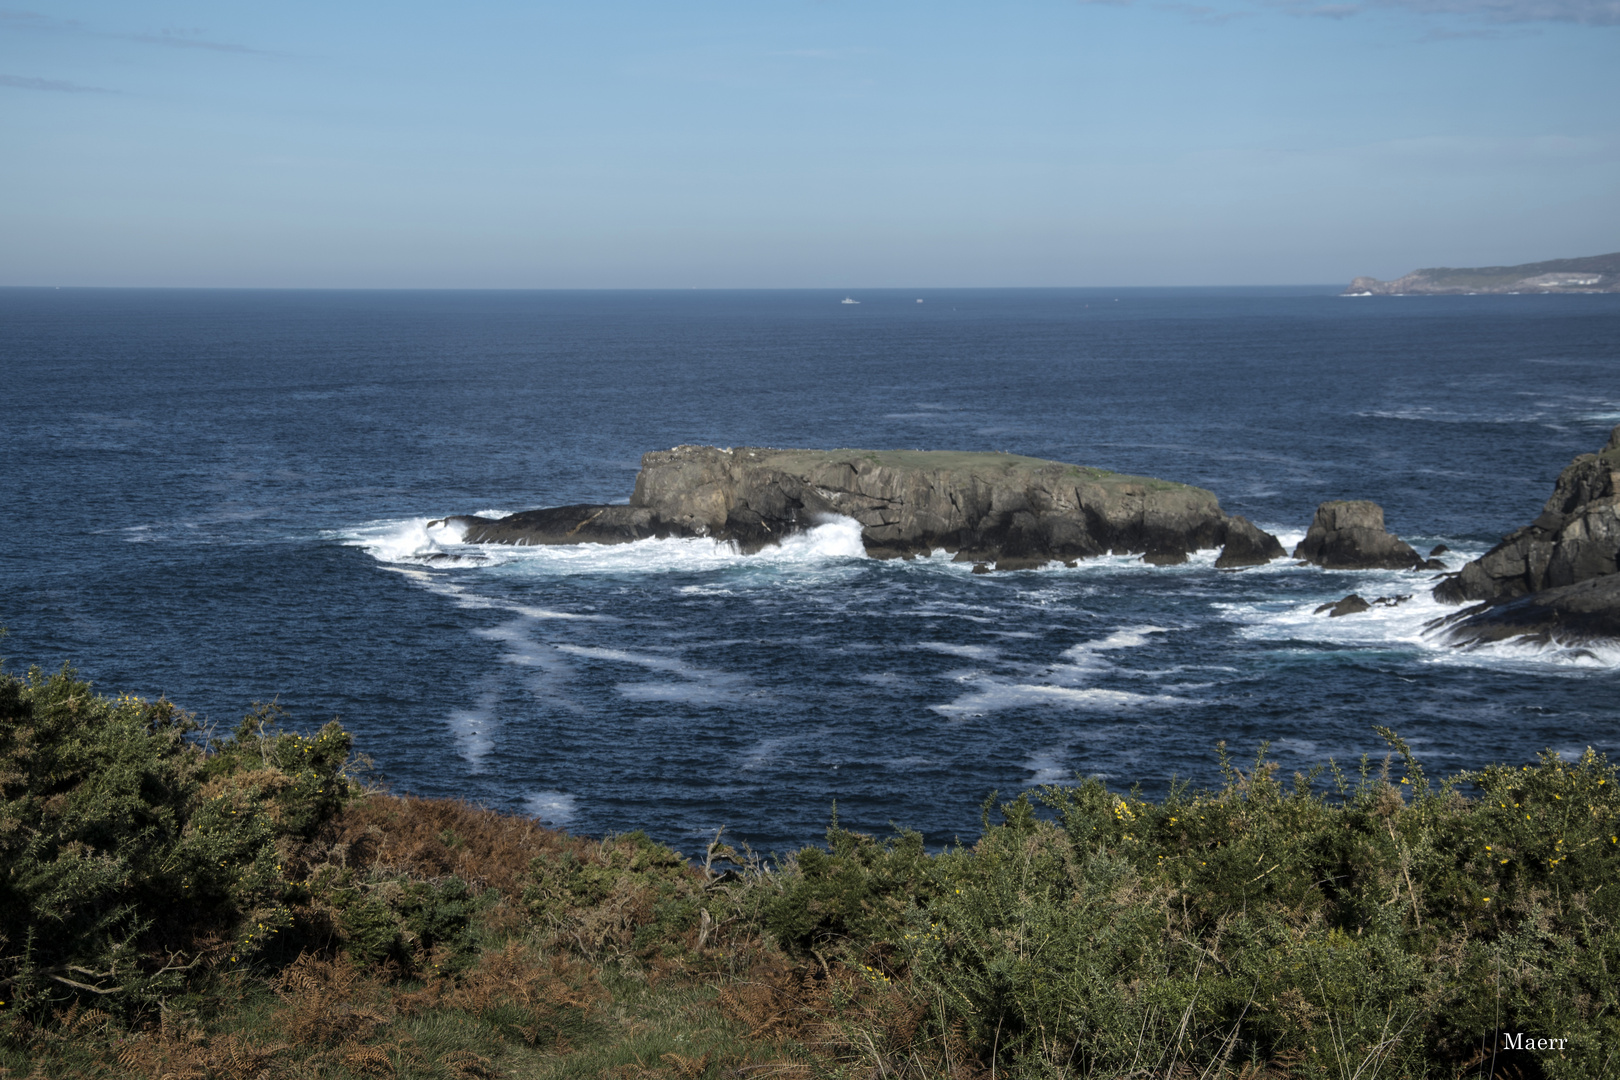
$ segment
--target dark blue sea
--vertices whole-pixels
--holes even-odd
[[[1454,567],[1535,515],[1559,469],[1620,423],[1620,295],[1339,299],[1331,288],[1221,290],[1009,290],[828,292],[365,292],[0,290],[0,618],[9,670],[74,664],[103,691],[167,696],[225,730],[254,702],[276,700],[299,729],[339,716],[395,791],[466,798],[594,834],[640,828],[689,852],[718,827],[766,852],[817,840],[836,798],[842,824],[869,831],[912,826],[937,844],[976,835],[983,798],[1089,775],[1159,795],[1175,776],[1213,783],[1218,739],[1246,758],[1265,739],[1286,769],[1385,753],[1374,724],[1401,731],[1433,772],[1620,746],[1620,652],[1510,648],[1458,653],[1425,635],[1432,574],[1324,571],[1283,561],[1261,570],[1216,572],[1211,551],[1172,569],[1114,556],[1063,568],[976,577],[944,556],[909,563],[866,560],[850,527],[837,521],[755,557],[697,540],[567,549],[468,548],[431,518],[628,498],[641,453],[682,444],[1002,450],[1194,483],[1293,544],[1322,499],[1367,497],[1384,505],[1390,527],[1423,551],[1444,542]],[[1414,599],[1333,621],[1313,609],[1350,592]]]

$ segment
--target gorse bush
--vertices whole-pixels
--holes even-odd
[[[341,802],[346,789],[340,770],[348,755],[348,736],[333,726],[314,739],[263,732],[264,713],[251,717],[231,739],[216,743],[212,757],[187,736],[197,728],[193,719],[166,701],[98,697],[68,669],[47,677],[36,669],[23,679],[0,674],[0,845],[7,873],[0,883],[0,990],[9,1007],[26,1012],[81,995],[120,1010],[149,1003],[179,987],[211,946],[247,963],[289,926],[290,884],[282,870],[279,839],[311,830]]]
[[[891,946],[880,987],[911,1002],[929,1020],[887,1051],[886,1070],[942,1068],[949,1036],[1006,1074],[1145,1075],[1285,1067],[1292,1076],[1447,1076],[1491,1060],[1517,1068],[1502,1052],[1502,1031],[1565,1039],[1565,1047],[1524,1066],[1551,1076],[1590,1077],[1615,1069],[1620,1045],[1620,804],[1614,767],[1590,752],[1572,764],[1550,754],[1534,766],[1466,773],[1433,787],[1397,737],[1388,733],[1397,755],[1376,772],[1365,762],[1355,783],[1337,774],[1326,793],[1304,775],[1285,787],[1262,755],[1248,774],[1229,767],[1222,790],[1193,794],[1182,787],[1160,804],[1108,791],[1099,781],[1048,789],[1001,806],[1002,819],[972,847],[901,862],[909,837],[888,845],[831,834],[828,851],[798,856],[799,879],[783,886],[769,923],[790,943],[808,941],[803,927],[843,928],[849,950],[870,963]],[[912,893],[904,931],[893,933],[893,905],[872,900]],[[857,852],[865,852],[872,883],[864,888],[851,875]],[[911,867],[914,882],[893,881],[895,867]]]
[[[38,1015],[75,999],[127,1014],[155,1005],[214,969],[286,963],[314,945],[333,945],[407,969],[435,947],[466,946],[471,902],[464,882],[408,881],[375,872],[312,864],[312,841],[355,793],[345,773],[352,738],[333,722],[311,737],[279,730],[275,706],[258,707],[229,737],[199,742],[196,721],[167,701],[99,697],[69,669],[47,676],[35,669],[22,679],[0,673],[0,959],[0,1000],[13,1015]]]
[[[1385,760],[1284,778],[1262,752],[1245,770],[1220,757],[1225,782],[1210,792],[1178,786],[1158,802],[1089,781],[986,804],[978,842],[932,853],[914,831],[879,840],[841,827],[769,870],[716,840],[698,865],[638,832],[588,841],[468,805],[363,792],[347,774],[352,741],[334,722],[310,736],[281,730],[275,707],[257,707],[230,736],[205,740],[190,717],[165,701],[97,697],[73,672],[0,677],[0,1066],[49,1059],[102,1075],[490,1076],[520,1074],[716,1077],[744,1067],[784,1075],[1239,1078],[1596,1077],[1620,1072],[1620,775],[1599,755],[1494,767],[1433,782],[1393,731]],[[1539,1054],[1503,1048],[1505,1031],[1563,1042]]]

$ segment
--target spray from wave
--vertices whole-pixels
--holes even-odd
[[[439,519],[419,518],[370,524],[331,535],[347,546],[359,547],[383,564],[437,567],[514,567],[539,574],[686,572],[743,567],[793,568],[867,557],[858,521],[839,516],[826,518],[808,530],[785,537],[780,544],[743,556],[734,543],[707,538],[650,539],[615,545],[594,544],[526,546],[464,543],[465,527]]]

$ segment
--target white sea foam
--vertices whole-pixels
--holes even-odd
[[[918,648],[948,655],[993,662],[999,658],[997,650],[986,646],[974,645],[964,645],[941,642],[923,642],[918,644]]]
[[[470,765],[473,772],[481,771],[483,761],[493,748],[493,737],[500,723],[496,716],[497,695],[491,691],[481,695],[473,708],[452,710],[449,719],[451,732],[461,755]]]
[[[635,652],[621,649],[560,644],[556,646],[559,651],[584,658],[639,667],[676,676],[686,682],[656,681],[616,683],[615,690],[627,700],[678,702],[705,707],[733,703],[753,693],[745,679],[732,673],[695,666],[672,656]]]
[[[483,565],[491,561],[476,550],[461,543],[466,529],[458,524],[448,524],[442,519],[412,518],[368,523],[349,530],[330,533],[346,546],[360,547],[380,562],[398,564]]]
[[[1064,656],[1077,656],[1086,652],[1092,652],[1136,648],[1149,644],[1151,635],[1168,633],[1166,628],[1149,625],[1118,630],[1098,641],[1080,643],[1065,651]]]
[[[1146,625],[1119,629],[1099,639],[1078,643],[1060,654],[1061,662],[1044,667],[1032,681],[1029,673],[1020,678],[986,677],[977,672],[953,673],[958,681],[973,688],[949,703],[932,706],[935,711],[950,717],[977,716],[1014,708],[1046,706],[1089,711],[1112,711],[1136,707],[1157,707],[1183,703],[1187,700],[1165,692],[1149,694],[1092,686],[1098,677],[1116,668],[1106,654],[1150,645],[1153,635],[1168,633],[1165,628]]]
[[[985,682],[980,689],[947,704],[932,706],[936,712],[953,717],[983,715],[1008,709],[1035,706],[1052,706],[1082,710],[1110,711],[1134,707],[1161,706],[1184,703],[1184,699],[1169,695],[1148,695],[1095,687],[1078,688],[1043,684]]]
[[[741,768],[746,771],[756,770],[774,761],[784,747],[790,744],[792,740],[787,737],[776,737],[762,740],[741,756]]]
[[[346,545],[360,547],[383,563],[454,567],[492,567],[508,573],[514,570],[543,574],[626,573],[711,570],[737,567],[810,568],[866,557],[859,523],[849,517],[829,517],[808,530],[785,537],[782,542],[750,555],[741,555],[735,544],[704,538],[649,539],[623,544],[512,545],[463,543],[466,527],[439,519],[420,518],[372,523],[330,535]]]
[[[854,676],[856,680],[877,686],[893,688],[910,686],[912,681],[892,671],[887,671],[879,673],[868,673],[858,674]]]
[[[586,658],[631,665],[683,675],[694,678],[700,678],[706,673],[676,658],[654,654],[636,653],[622,649],[561,644],[555,647],[564,652]]]
[[[653,702],[670,702],[702,707],[710,707],[734,704],[744,696],[742,690],[728,686],[697,683],[653,682],[615,684],[615,689],[621,696],[630,701]]]
[[[1432,628],[1434,621],[1456,613],[1458,608],[1433,600],[1431,575],[1379,570],[1325,574],[1314,568],[1299,568],[1304,572],[1323,574],[1323,589],[1304,603],[1294,600],[1214,604],[1216,611],[1241,626],[1239,633],[1247,639],[1280,642],[1292,641],[1368,649],[1394,649],[1415,653],[1421,662],[1476,667],[1528,664],[1540,667],[1605,668],[1620,666],[1620,645],[1570,646],[1508,641],[1461,649],[1449,643],[1443,629]],[[1366,599],[1407,597],[1394,605],[1376,604],[1368,611],[1336,618],[1316,609],[1335,602],[1352,591]],[[1469,555],[1465,552],[1449,556],[1455,566]]]
[[[1053,785],[1060,784],[1074,779],[1074,770],[1066,766],[1063,762],[1070,749],[1069,743],[1038,750],[1025,761],[1024,767],[1033,774],[1026,783],[1030,786]]]
[[[1276,537],[1286,553],[1290,555],[1294,550],[1305,538],[1307,530],[1294,527],[1272,526],[1263,525],[1259,527]],[[1275,560],[1271,565],[1275,565],[1284,560]]]
[[[539,820],[544,824],[559,827],[569,824],[576,816],[577,808],[577,799],[575,795],[557,790],[541,790],[528,795],[524,801],[525,808],[531,816]]]

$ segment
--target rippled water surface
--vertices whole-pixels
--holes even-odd
[[[640,453],[681,443],[997,449],[1197,483],[1292,544],[1321,499],[1358,496],[1382,503],[1391,527],[1422,549],[1445,542],[1454,566],[1534,515],[1559,468],[1620,424],[1620,296],[1339,299],[1327,290],[890,292],[844,293],[355,293],[0,290],[0,473],[7,519],[0,545],[0,618],[11,668],[75,662],[105,690],[167,695],[226,727],[253,701],[277,698],[300,727],[339,715],[396,789],[471,798],[592,833],[640,827],[687,850],[719,825],[769,851],[816,839],[835,797],[844,823],[882,832],[890,821],[922,829],[933,843],[975,833],[982,798],[1088,774],[1162,793],[1173,773],[1210,783],[1217,739],[1246,755],[1264,738],[1287,767],[1382,752],[1373,724],[1393,725],[1439,770],[1620,744],[1620,657],[1608,651],[1448,650],[1424,636],[1431,574],[1325,572],[1284,562],[1235,574],[1215,571],[1212,551],[1173,569],[1112,557],[1045,571],[978,576],[943,557],[907,563],[866,560],[850,522],[836,522],[749,558],[702,540],[540,550],[465,546],[432,518],[628,497]],[[1350,592],[1413,599],[1331,622],[1314,607]]]

